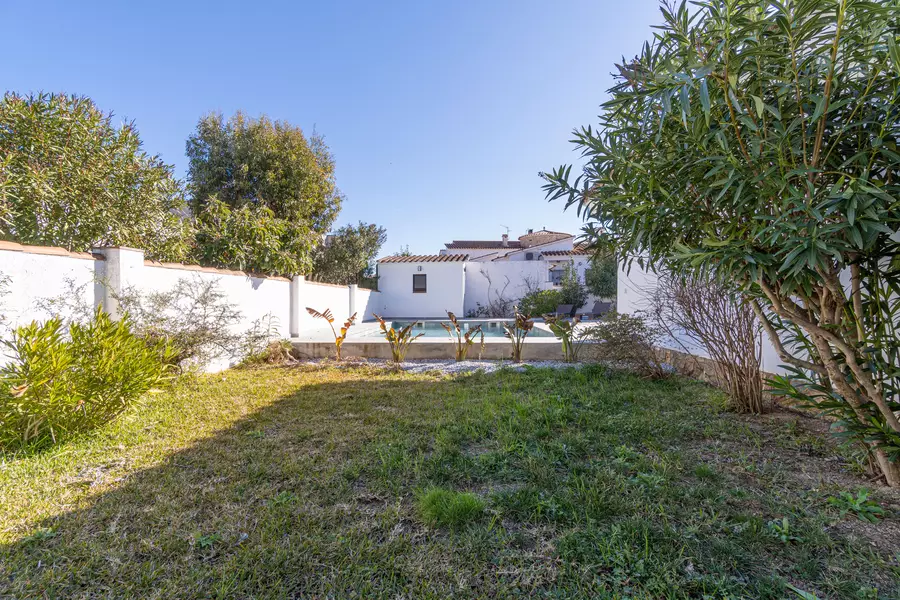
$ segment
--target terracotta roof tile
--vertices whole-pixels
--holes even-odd
[[[464,262],[468,260],[468,254],[452,254],[448,255],[423,255],[401,256],[392,256],[384,258],[378,260],[378,263],[409,263],[432,262]]]
[[[502,241],[494,240],[454,240],[453,242],[445,244],[447,249],[518,249],[522,247],[520,241],[509,241],[505,247]]]

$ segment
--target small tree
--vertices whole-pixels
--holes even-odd
[[[770,2],[766,0],[705,0],[693,11],[685,4],[662,7],[664,24],[639,56],[618,66],[617,80],[602,110],[599,128],[577,130],[575,141],[588,161],[581,175],[571,181],[571,166],[546,174],[548,198],[565,198],[588,222],[588,237],[607,236],[627,259],[687,272],[706,268],[723,281],[740,286],[793,376],[779,380],[782,392],[810,402],[838,417],[843,428],[868,450],[890,486],[900,486],[900,330],[900,245],[896,233],[900,224],[900,154],[898,150],[900,78],[899,21],[896,1]],[[795,353],[783,339],[798,339],[808,351]]]
[[[571,263],[566,266],[562,277],[559,291],[562,304],[571,304],[576,311],[586,303],[588,298],[588,291],[579,279],[577,271]]]
[[[189,224],[179,216],[185,206],[182,189],[170,166],[143,151],[140,138],[133,123],[127,122],[117,127],[112,124],[112,114],[101,111],[89,98],[56,94],[20,95],[8,92],[0,101],[0,238],[28,244],[60,246],[72,251],[87,251],[93,246],[123,245],[143,249],[148,257],[165,260],[181,260],[187,254],[191,235]]]
[[[614,256],[607,254],[592,258],[590,266],[585,272],[585,286],[590,294],[600,298],[616,298],[617,289],[618,266]]]
[[[385,229],[376,225],[359,222],[357,226],[346,225],[327,237],[325,242],[318,247],[314,255],[312,273],[316,280],[338,284],[358,284],[374,275],[373,261],[379,252],[386,239]]]

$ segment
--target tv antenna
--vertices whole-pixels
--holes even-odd
[[[510,231],[510,227],[506,226],[501,224],[500,226],[505,229],[506,229],[506,234],[509,235]]]

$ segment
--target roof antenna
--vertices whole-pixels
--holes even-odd
[[[510,231],[510,227],[500,224],[501,227],[506,229],[506,234],[509,235]]]

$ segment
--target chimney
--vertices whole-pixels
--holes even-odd
[[[527,232],[527,234],[533,234],[534,229],[528,229]]]
[[[502,234],[502,238],[501,245],[503,248],[508,247],[508,234]]]

